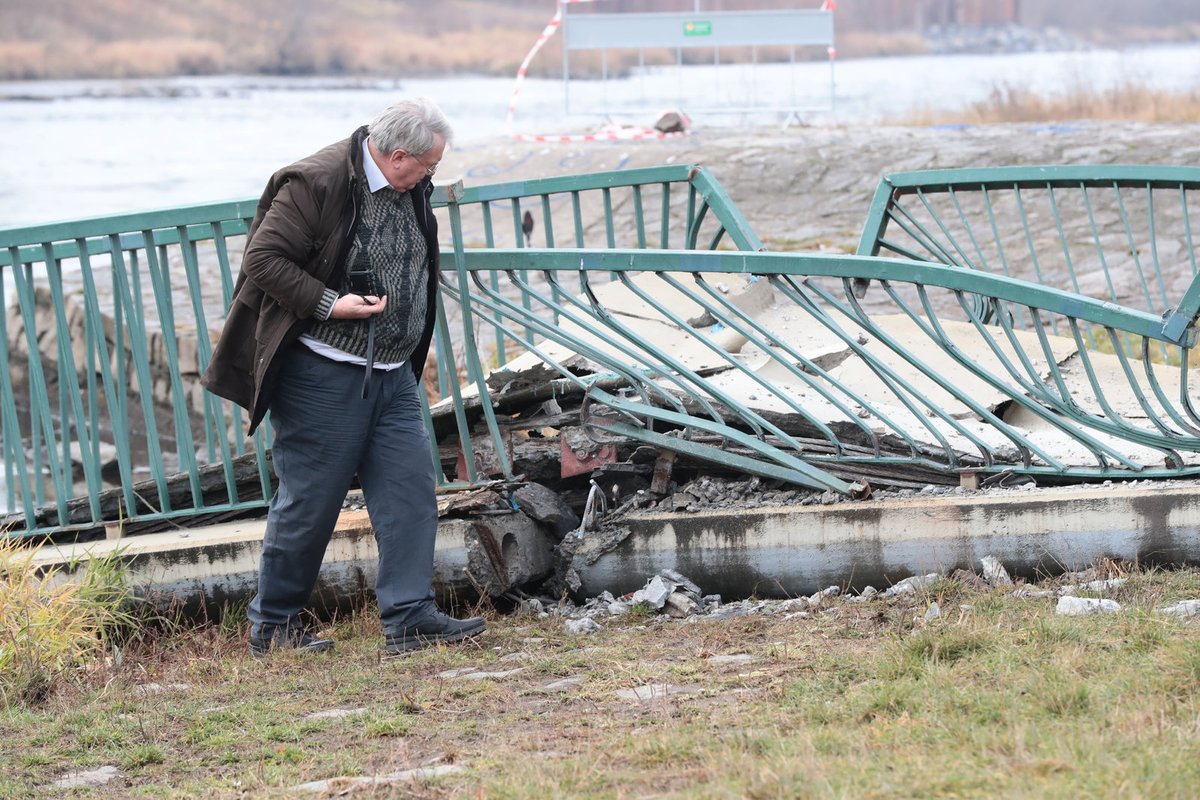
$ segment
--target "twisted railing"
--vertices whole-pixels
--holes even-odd
[[[1190,355],[1200,301],[1190,222],[1191,193],[1200,183],[1200,171],[1162,168],[1020,168],[907,174],[885,178],[872,207],[857,256],[768,253],[720,186],[702,168],[677,166],[474,187],[441,186],[435,196],[443,240],[435,362],[427,375],[432,458],[443,490],[513,478],[513,434],[532,401],[578,402],[578,419],[591,442],[636,441],[707,464],[849,496],[864,496],[872,485],[919,487],[972,474],[997,482],[1018,474],[1049,482],[1195,475],[1200,469],[1200,418],[1190,393]],[[198,389],[231,292],[252,201],[0,231],[3,381],[0,390],[7,528],[10,533],[177,524],[263,508],[271,494],[269,425],[245,441],[243,411]]]

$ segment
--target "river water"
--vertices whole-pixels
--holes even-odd
[[[214,77],[143,81],[0,82],[0,227],[247,197],[257,194],[272,170],[344,136],[394,99],[407,95],[431,95],[447,110],[462,144],[507,136],[506,111],[514,86],[510,78],[461,77],[413,80],[360,80]],[[832,70],[832,110],[802,111],[797,117],[808,124],[867,125],[924,109],[953,110],[985,97],[995,86],[1030,86],[1047,93],[1112,86],[1125,81],[1174,90],[1200,89],[1200,44],[1168,47],[1004,55],[906,57],[839,61]],[[520,91],[512,130],[524,133],[587,133],[606,121],[602,109],[637,108],[641,111],[613,119],[648,127],[663,109],[708,106],[829,107],[832,69],[825,62],[794,65],[722,66],[650,69],[619,80],[570,82],[570,113],[566,113],[561,80],[527,80]],[[786,114],[766,111],[752,114],[696,115],[696,128],[783,122]],[[456,166],[451,152],[442,175],[449,176]]]

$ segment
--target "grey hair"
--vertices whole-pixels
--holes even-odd
[[[398,149],[417,155],[422,155],[434,147],[437,136],[441,136],[447,146],[453,140],[453,132],[442,110],[429,98],[420,97],[399,101],[380,112],[368,126],[368,133],[371,140],[382,153],[389,154]]]

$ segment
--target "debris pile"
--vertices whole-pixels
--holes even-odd
[[[1044,589],[1012,578],[997,558],[989,555],[980,560],[980,572],[958,569],[949,574],[935,573],[909,576],[882,590],[868,585],[854,591],[833,585],[807,596],[776,600],[750,598],[725,603],[719,594],[705,594],[701,587],[679,572],[667,568],[650,577],[642,588],[618,597],[606,591],[577,605],[569,599],[527,598],[521,601],[518,612],[542,618],[562,617],[567,634],[582,635],[603,631],[604,623],[623,618],[696,620],[700,619],[716,620],[753,615],[776,616],[786,619],[804,619],[851,604],[875,602],[903,603],[918,610],[914,622],[930,623],[944,616],[939,600],[955,583],[976,591],[996,590],[1010,593],[1012,597],[1031,600],[1056,599],[1056,614],[1077,616],[1120,611],[1123,606],[1109,596],[1126,588],[1127,578],[1099,578],[1096,568],[1070,573],[1046,581]],[[1180,617],[1200,617],[1200,598],[1157,607],[1156,612]]]

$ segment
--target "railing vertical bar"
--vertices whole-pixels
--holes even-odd
[[[127,341],[129,337],[126,320],[127,310],[120,298],[118,273],[124,278],[125,263],[118,236],[108,236],[108,251],[110,266],[110,279],[113,293],[112,302],[114,338],[113,345],[113,390],[110,405],[114,421],[118,419],[125,434],[123,440],[116,442],[119,468],[123,457],[128,465],[121,474],[126,507],[131,515],[136,507],[131,487],[133,466],[132,447],[132,435],[129,424],[131,419],[129,402],[131,395],[129,380],[130,365],[127,359]]]
[[[575,245],[578,249],[585,247],[584,240],[584,225],[583,225],[580,193],[577,189],[570,192],[572,207]],[[583,291],[584,283],[582,273],[579,277],[579,292]]]
[[[683,228],[684,249],[694,249],[694,224],[697,196],[697,188],[694,183],[689,182],[688,187],[687,203]]]
[[[982,195],[990,226],[993,234],[996,250],[1004,275],[1008,277],[1012,277],[1010,266],[1004,249],[1003,240],[998,227],[990,190],[985,185],[982,189]],[[1024,307],[1020,305],[1018,309],[1020,326],[1024,328],[1027,324]]]
[[[1105,254],[1103,245],[1100,240],[1099,228],[1096,223],[1087,185],[1081,182],[1080,187],[1082,201],[1086,210],[1091,237],[1100,263],[1109,293],[1109,300],[1117,302],[1117,294]]]
[[[661,218],[660,241],[660,248],[665,250],[669,248],[670,239],[671,219],[670,197],[672,184],[668,182],[661,182]]]
[[[34,270],[32,264],[28,264],[25,270],[14,269],[14,283],[25,331],[26,351],[29,355],[28,362],[28,378],[31,415],[30,433],[31,437],[30,449],[33,460],[31,473],[32,478],[34,503],[38,506],[46,505],[46,487],[42,479],[43,471],[47,470],[55,483],[61,471],[50,410],[46,379],[41,361],[38,343]],[[60,524],[66,524],[66,498],[56,495],[55,502]],[[42,438],[45,442],[45,459],[42,454]],[[50,243],[45,243],[45,249],[50,251]]]
[[[1118,183],[1114,182],[1112,187],[1116,197],[1118,209],[1126,239],[1128,249],[1141,285],[1143,297],[1146,303],[1146,310],[1152,312],[1156,311],[1154,301],[1151,295],[1150,284],[1147,280],[1138,251],[1138,247],[1130,224],[1123,196]],[[1164,310],[1160,307],[1156,310],[1160,313]],[[1147,187],[1148,194],[1153,191]],[[1150,226],[1154,230],[1152,220]]]
[[[441,460],[439,445],[435,433],[435,426],[430,409],[430,404],[423,385],[418,387],[421,397],[420,405],[424,424],[428,434],[427,439],[429,446],[436,486],[441,487],[450,482],[447,477]]]
[[[126,276],[119,235],[114,234],[111,238],[112,249],[116,258],[122,262],[120,268],[115,272],[114,303],[122,303],[126,309],[128,321],[130,356],[137,382],[137,392],[140,402],[145,430],[145,439],[149,470],[157,489],[158,510],[167,508],[169,496],[153,398],[153,381],[151,377],[144,311],[141,295],[141,285],[139,263],[136,250],[130,250],[130,271]]]
[[[5,465],[6,506],[9,514],[16,512],[18,492],[21,500],[20,505],[26,529],[32,529],[35,524],[35,491],[30,482],[31,471],[27,467],[28,462],[16,408],[16,393],[12,384],[12,372],[6,369],[0,377],[0,400],[3,416],[3,442]],[[24,321],[26,319],[20,286],[20,275],[23,270],[18,247],[9,247],[17,303]],[[5,364],[10,364],[8,320],[6,313],[0,313],[0,352]],[[8,302],[4,289],[3,270],[0,270],[0,308],[8,308]],[[36,427],[38,420],[35,412],[31,417],[31,430]],[[31,472],[35,482],[39,480],[40,472]],[[29,323],[25,321],[26,337],[30,336]]]
[[[189,234],[186,226],[179,226],[180,247],[183,257],[186,280],[192,302],[196,342],[197,374],[202,375],[211,360],[211,345],[205,313],[196,242]],[[225,433],[225,420],[217,398],[208,392],[201,392],[202,424],[209,461],[219,459],[225,479],[227,505],[236,505],[239,501],[236,473]],[[184,392],[178,400],[184,407],[184,413],[190,417],[191,408],[188,393]],[[217,232],[211,226],[207,226],[208,233],[215,238]],[[202,495],[199,504],[205,505]]]
[[[99,464],[88,457],[93,450],[91,433],[87,429],[86,420],[70,328],[67,317],[61,260],[54,257],[51,243],[46,243],[45,261],[56,329],[59,412],[63,470],[58,476],[56,489],[64,500],[74,497],[73,468],[71,446],[71,431],[74,427],[87,494],[88,506],[92,521],[100,518],[98,494],[100,490]],[[69,520],[60,517],[61,524],[69,524]]]
[[[85,323],[89,341],[88,346],[89,357],[96,354],[101,377],[101,383],[117,455],[118,470],[127,514],[134,510],[132,490],[133,476],[132,458],[129,447],[129,434],[128,421],[118,400],[118,394],[112,370],[111,356],[107,346],[93,273],[84,240],[79,238],[80,266],[84,287]],[[94,457],[99,464],[99,420],[95,415],[99,404],[94,379],[96,368],[89,364],[88,371],[88,384],[89,400],[93,410],[91,422],[93,431],[97,432]],[[98,520],[101,516],[98,504],[93,512],[93,519]]]
[[[1186,189],[1181,186],[1180,191],[1181,208],[1183,221],[1185,230],[1186,248],[1188,253],[1189,261],[1193,277],[1197,274],[1198,269],[1197,265],[1196,248],[1194,247]]]
[[[523,234],[521,226],[522,220],[520,201],[520,197],[514,197],[511,202],[513,223],[514,223],[514,234],[519,243],[517,248],[524,248]],[[522,296],[522,304],[528,313],[532,310],[528,296]],[[463,313],[466,314],[466,306],[469,301],[467,294],[464,294],[463,305]],[[527,270],[521,269],[521,276],[524,281],[528,279]],[[532,338],[532,331],[526,330],[526,338]],[[493,272],[493,279],[498,282],[498,277]],[[466,286],[462,290],[466,292]],[[454,223],[452,217],[452,228]],[[495,282],[494,286],[499,284]]]
[[[198,467],[192,446],[193,436],[189,417],[183,406],[184,394],[180,373],[176,340],[176,326],[172,296],[169,254],[165,245],[155,249],[147,248],[148,268],[155,294],[162,345],[166,356],[171,396],[171,408],[176,440],[176,453],[181,471],[187,474],[194,508],[204,507],[203,495],[199,480]],[[181,244],[187,240],[186,226],[180,232]],[[153,231],[147,230],[144,235],[152,242]],[[159,512],[164,513],[174,508],[163,507]]]
[[[642,188],[641,185],[634,185],[632,189],[636,234],[636,248],[641,249],[646,249],[646,232],[643,208]]]
[[[605,233],[605,240],[609,249],[615,249],[616,247],[614,214],[611,188],[606,186],[601,189],[602,196],[604,217]]]
[[[1159,312],[1165,314],[1171,307],[1164,282],[1162,268],[1158,253],[1157,229],[1154,205],[1154,189],[1151,183],[1147,182],[1145,189],[1147,202],[1147,222],[1149,239],[1151,251],[1151,263],[1154,269],[1154,277],[1158,290],[1160,301]],[[1160,342],[1157,346],[1160,357],[1166,361],[1168,351],[1167,345]],[[1136,248],[1132,243],[1132,234],[1130,234],[1131,248],[1136,254]],[[1152,304],[1147,306],[1146,310],[1151,311],[1155,310]],[[1143,350],[1148,354],[1148,347]],[[1124,220],[1124,208],[1122,214]],[[1141,269],[1139,262],[1139,274]]]
[[[1125,353],[1123,348],[1118,348],[1116,354],[1127,383],[1139,405],[1145,413],[1149,421],[1165,435],[1169,437],[1175,437],[1181,435],[1176,431],[1174,431],[1167,426],[1151,406],[1136,376],[1135,372],[1129,363],[1129,356]],[[1105,327],[1115,346],[1117,342],[1118,334],[1116,330],[1111,327]],[[1124,419],[1118,416],[1111,415],[1124,427],[1135,428],[1132,424],[1127,423]]]
[[[955,238],[929,204],[924,192],[917,191],[917,195],[951,244],[959,253],[961,260],[956,260],[953,254],[940,244],[930,231],[925,228],[906,207],[897,203],[889,211],[888,218],[896,223],[897,227],[933,256],[947,265],[970,267],[970,259],[958,244]]]
[[[540,195],[542,211],[543,225],[545,233],[545,246],[551,249],[555,247],[555,242],[553,224],[552,205],[549,193]],[[557,287],[552,287],[552,294],[557,305],[559,299],[558,291]],[[553,311],[553,319],[557,325],[558,320],[557,307]],[[500,317],[498,312],[494,312],[496,315],[498,329],[499,325]],[[492,289],[499,289],[496,285]]]
[[[228,254],[227,235],[222,221],[213,222],[214,240],[220,273],[222,292],[222,309],[227,312],[232,302],[234,284],[230,259]],[[247,450],[243,445],[243,438],[239,433],[242,427],[242,416],[240,406],[217,400],[218,406],[221,411],[219,422],[222,428],[221,436],[231,436],[233,452],[236,456],[240,456]],[[225,410],[229,410],[229,420],[226,421]]]
[[[979,267],[984,271],[990,274],[994,273],[975,234],[968,217],[965,213],[959,201],[957,192],[952,186],[949,190],[949,195],[973,247],[979,259]]]
[[[470,301],[468,276],[465,262],[460,207],[455,203],[450,205],[450,217],[456,270],[461,298],[461,312],[464,356],[468,371],[468,379],[474,383],[479,396],[484,418],[493,443],[495,453],[505,477],[511,479],[512,471],[508,452],[498,427],[490,399],[484,372],[480,363],[474,337],[473,313]],[[528,310],[530,306],[528,297],[523,297],[523,306]],[[470,439],[470,431],[464,433]]]
[[[616,245],[615,236],[615,228],[613,207],[610,187],[605,186],[601,191],[604,217],[605,233],[605,241],[609,249],[615,249]],[[610,280],[616,280],[619,276],[615,272],[609,274]]]
[[[453,399],[459,443],[467,473],[467,480],[473,484],[477,482],[477,474],[473,443],[462,400],[459,383],[452,371],[455,356],[449,332],[443,299],[443,292],[439,291],[437,296],[438,314],[436,321],[439,352],[445,355],[445,371],[451,375],[447,381],[450,394]],[[429,429],[435,474],[441,471],[441,460],[433,434],[433,428]],[[440,357],[439,366],[443,365]]]
[[[721,233],[730,237],[738,250],[759,251],[764,250],[764,245],[749,223],[721,185],[715,181],[707,169],[695,168],[689,174],[689,184],[697,189],[718,220],[722,229]],[[711,249],[715,248],[720,239],[719,235],[713,241]]]
[[[958,258],[939,242],[936,236],[923,225],[898,197],[888,207],[885,220],[893,220],[906,233],[932,254],[947,264],[969,267],[971,262],[969,257],[933,206],[926,192],[918,187],[915,193],[925,211],[938,227],[944,237],[958,254]],[[909,225],[916,229],[917,233],[910,230]],[[884,236],[881,230],[880,237]]]
[[[1047,285],[1041,271],[1041,266],[1036,247],[1033,240],[1021,188],[1018,184],[1014,184],[1013,189],[1019,217],[1020,217],[1027,249],[1030,257],[1035,277],[1039,285]],[[1050,320],[1053,332],[1058,336],[1058,326],[1057,317]],[[1031,313],[1036,318],[1037,313],[1035,308]],[[1038,324],[1036,321],[1031,324],[1036,328]]]
[[[1092,205],[1087,185],[1081,182],[1080,189],[1083,203],[1086,210],[1092,239],[1101,267],[1109,293],[1109,301],[1118,302],[1117,294],[1108,263],[1100,237],[1099,229],[1095,221]],[[1112,340],[1113,344],[1123,349],[1129,346],[1128,339],[1117,338]]]
[[[1170,307],[1170,301],[1164,281],[1162,265],[1159,259],[1159,250],[1157,232],[1157,224],[1155,212],[1154,190],[1151,184],[1147,183],[1146,187],[1147,199],[1147,220],[1151,250],[1151,257],[1154,268],[1154,276],[1159,292],[1161,307],[1157,310],[1161,312]],[[1153,311],[1153,307],[1146,310]]]
[[[1190,365],[1190,348],[1180,348],[1181,355],[1180,374],[1180,401],[1190,421],[1196,426],[1200,426],[1200,414],[1193,403],[1189,389]]]
[[[1046,186],[1051,209],[1069,278],[1074,292],[1080,294],[1080,288],[1074,264],[1070,250],[1070,243],[1064,228],[1053,184],[1048,182]],[[1095,347],[1095,338],[1090,324],[1086,328],[1088,342],[1090,347]]]
[[[1166,415],[1192,437],[1200,436],[1200,427],[1195,426],[1176,410],[1163,389],[1158,379],[1149,351],[1151,339],[1143,338],[1142,364],[1148,383],[1159,405]]]
[[[699,205],[692,222],[687,235],[687,249],[695,249],[698,241],[700,230],[709,209],[709,205],[706,199],[701,198]],[[695,187],[693,183],[693,195],[695,192]]]

